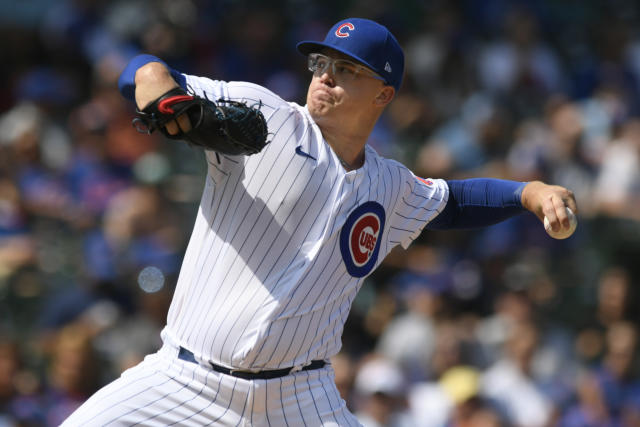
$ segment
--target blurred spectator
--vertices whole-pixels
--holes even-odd
[[[422,380],[428,369],[435,342],[435,332],[434,321],[438,315],[439,308],[442,303],[437,286],[430,285],[428,278],[409,273],[394,279],[394,286],[402,289],[401,297],[407,312],[395,316],[380,335],[377,346],[377,352],[392,360],[400,366],[411,381]]]
[[[607,330],[613,325],[622,321],[629,320],[631,288],[629,273],[621,267],[611,266],[604,270],[598,279],[597,288],[596,305],[594,309],[595,315],[589,313],[580,329],[576,335],[576,346],[577,354],[586,362],[593,362],[599,360],[605,352],[605,343]]]
[[[356,368],[355,363],[351,356],[344,352],[341,352],[331,358],[331,364],[333,368],[337,388],[341,396],[345,401],[349,409],[353,412],[354,408],[354,399],[353,392],[355,377],[355,372]]]
[[[10,180],[0,178],[0,277],[7,277],[14,273],[19,269],[35,262],[35,242],[28,229],[28,225],[19,190]]]
[[[102,228],[92,232],[87,236],[85,247],[87,275],[94,280],[111,280],[127,277],[147,265],[156,265],[166,274],[176,273],[179,263],[177,245],[181,238],[179,231],[175,229],[170,213],[161,209],[161,196],[156,188],[151,186],[135,186],[119,192],[110,200],[104,213]]]
[[[627,322],[618,322],[610,326],[607,332],[606,341],[607,350],[601,365],[596,371],[596,377],[610,415],[614,420],[623,421],[622,417],[633,411],[637,414],[640,409],[640,380],[638,368],[638,334],[637,327]]]
[[[609,415],[604,397],[597,381],[592,375],[585,373],[579,377],[576,383],[576,391],[578,403],[569,408],[560,422],[560,425],[564,427],[581,427],[612,426],[616,425]]]
[[[437,325],[436,332],[436,339],[434,343],[433,353],[429,361],[429,367],[427,371],[427,378],[434,380],[438,380],[450,369],[460,365],[465,365],[467,361],[467,356],[465,353],[465,343],[466,331],[459,327],[458,323],[450,320],[441,322]]]
[[[578,382],[576,388],[577,402],[567,410],[562,420],[562,426],[608,426],[637,425],[640,413],[640,379],[637,367],[638,347],[637,327],[627,322],[618,322],[611,325],[608,329],[606,339],[606,351],[602,364],[596,369],[583,373]]]
[[[93,349],[91,332],[83,325],[79,323],[66,326],[60,330],[51,349],[50,359],[47,376],[48,381],[45,387],[42,397],[42,407],[45,413],[47,425],[59,425],[65,419],[97,390],[101,384],[101,373],[100,364]]]
[[[459,405],[452,416],[451,427],[500,427],[506,424],[500,414],[487,402],[480,398],[474,397]]]
[[[142,271],[138,278],[137,285],[135,310],[131,316],[119,316],[115,322],[102,330],[95,339],[95,348],[110,368],[109,376],[115,377],[125,370],[139,363],[145,356],[158,350],[161,346],[160,332],[166,323],[166,317],[171,299],[173,288],[166,284],[166,279],[158,277],[150,280],[163,281],[159,283],[143,283]],[[162,273],[157,269],[158,274]]]
[[[433,427],[449,425],[459,427],[484,427],[501,426],[505,424],[505,420],[492,403],[480,394],[480,371],[472,366],[458,365],[447,370],[436,380],[416,384],[409,390],[409,404],[415,427]]]
[[[44,424],[44,416],[36,393],[37,381],[33,373],[24,369],[19,347],[16,342],[5,337],[0,337],[0,425],[38,426]]]
[[[557,185],[565,185],[572,189],[580,206],[584,206],[587,214],[590,207],[588,202],[594,185],[596,167],[599,165],[592,163],[596,160],[590,156],[589,143],[585,129],[584,116],[578,104],[561,96],[550,98],[545,107],[545,116],[550,131],[547,142],[547,149],[543,156],[544,168],[548,169],[547,174]]]
[[[539,341],[539,332],[535,325],[529,322],[520,322],[511,329],[505,345],[505,355],[500,359],[483,374],[482,381],[482,394],[495,401],[511,422],[519,426],[547,426],[551,421],[553,406],[549,398],[542,393],[532,375],[532,360]]]
[[[480,345],[486,361],[495,361],[502,355],[506,343],[513,332],[514,327],[520,323],[532,321],[533,309],[531,302],[524,293],[515,291],[506,291],[495,298],[495,304],[493,313],[480,321],[475,331],[476,338]]]
[[[631,279],[628,272],[624,268],[612,266],[603,271],[600,276],[597,297],[596,318],[601,327],[605,328],[628,318],[630,305],[630,297],[632,292]]]
[[[420,382],[413,385],[410,389],[408,395],[409,407],[416,426],[421,427],[434,427],[446,425],[448,420],[452,419],[458,405],[462,405],[479,394],[479,371],[469,366],[458,365],[446,370],[439,378],[435,378],[431,381]]]
[[[538,117],[533,117],[518,122],[513,132],[513,143],[507,155],[506,159],[510,174],[515,178],[523,181],[527,181],[541,179],[544,173],[543,161],[547,148],[549,135],[544,123]]]
[[[355,415],[364,427],[408,427],[412,425],[406,406],[406,381],[401,370],[392,362],[377,356],[373,355],[369,358],[365,358],[358,370],[354,385],[356,396],[356,407]]]
[[[604,214],[616,217],[640,220],[640,120],[635,119],[629,121],[623,125],[619,138],[612,141],[608,144],[603,155],[602,164],[595,184],[594,197],[597,202],[596,209]]]
[[[4,166],[14,178],[24,207],[29,214],[41,217],[73,222],[78,212],[73,208],[71,196],[65,185],[62,173],[69,160],[70,150],[68,136],[63,128],[51,121],[44,110],[39,106],[30,102],[22,102],[0,118],[0,130],[12,162]]]
[[[478,63],[479,80],[483,87],[491,91],[507,93],[514,93],[520,97],[516,102],[521,103],[525,100],[531,102],[541,98],[541,94],[554,93],[562,88],[562,71],[556,53],[542,40],[538,36],[538,24],[536,16],[526,9],[513,6],[505,19],[503,37],[489,44],[482,50]]]
[[[10,341],[3,339],[0,343],[0,399],[2,412],[7,412],[11,400],[14,396],[16,392],[14,383],[16,374],[18,370],[19,364],[18,348],[16,344]]]

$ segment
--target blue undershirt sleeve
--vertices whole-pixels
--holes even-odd
[[[475,178],[464,180],[447,180],[450,192],[447,204],[442,212],[425,227],[434,230],[472,228],[492,225],[526,211],[521,202],[522,190],[527,183],[489,178]]]
[[[118,87],[122,95],[127,99],[135,102],[135,74],[138,69],[148,63],[153,62],[159,62],[166,66],[173,78],[182,88],[186,89],[186,79],[184,75],[168,66],[164,61],[152,55],[146,54],[142,54],[134,57],[126,66],[119,77],[118,83]]]

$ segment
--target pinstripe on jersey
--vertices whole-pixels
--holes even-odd
[[[447,184],[441,180],[419,180],[400,163],[381,157],[367,145],[364,166],[357,170],[346,172],[303,106],[288,103],[260,86],[239,82],[227,83],[187,75],[187,83],[199,94],[216,100],[221,97],[263,104],[262,110],[267,120],[271,142],[260,154],[247,157],[233,157],[207,152],[208,176],[193,232],[186,252],[165,331],[176,342],[192,351],[199,359],[230,367],[248,369],[274,369],[303,364],[314,359],[324,359],[337,353],[341,344],[341,332],[352,302],[363,280],[394,246],[400,244],[406,247],[445,206],[448,196]],[[346,222],[365,228],[369,222],[349,216],[366,203],[379,206],[385,219],[373,219],[375,236],[364,239],[364,244],[376,248],[366,254],[366,269],[348,270],[348,252],[341,251],[340,236]],[[358,237],[350,241],[357,253]]]

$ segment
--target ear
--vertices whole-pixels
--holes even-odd
[[[394,97],[395,93],[395,89],[391,86],[384,86],[378,94],[375,99],[374,103],[378,106],[383,107],[387,105]]]

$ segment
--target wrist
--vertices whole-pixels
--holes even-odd
[[[539,192],[537,191],[542,185],[546,185],[540,181],[532,181],[527,183],[522,189],[521,196],[521,202],[523,207],[528,210],[535,213],[535,210],[537,205],[535,201],[535,195]]]
[[[530,183],[528,182],[521,182],[514,192],[513,194],[514,200],[516,203],[520,205],[520,207],[524,207],[523,202],[523,197],[522,195],[524,191],[524,188]]]

